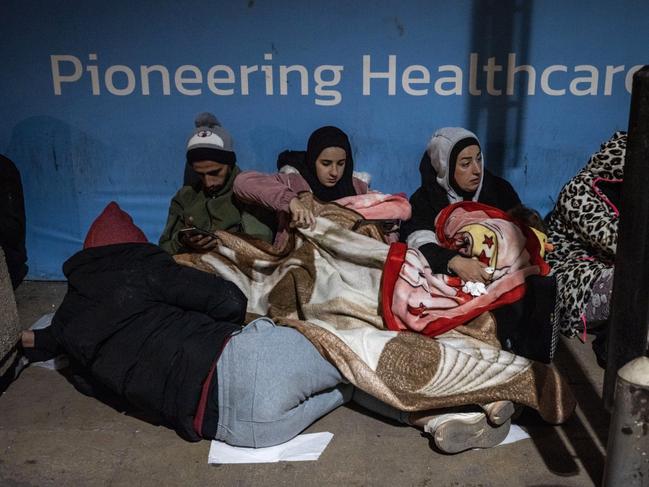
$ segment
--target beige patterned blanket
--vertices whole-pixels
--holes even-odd
[[[360,215],[334,204],[324,205],[312,200],[311,194],[303,194],[303,202],[313,208],[317,223],[314,230],[296,230],[285,247],[278,250],[265,243],[226,233],[218,233],[222,241],[216,250],[206,254],[184,254],[176,257],[180,263],[218,274],[238,285],[248,298],[249,315],[267,315],[278,323],[296,328],[314,344],[325,358],[332,362],[351,383],[388,404],[406,412],[485,403],[505,399],[537,409],[546,422],[557,423],[565,421],[574,408],[574,400],[567,384],[556,369],[501,350],[495,334],[496,324],[491,313],[484,313],[470,323],[433,338],[414,333],[386,330],[380,311],[380,282],[388,247],[382,240],[380,230],[373,226],[362,226],[359,233],[349,230]]]

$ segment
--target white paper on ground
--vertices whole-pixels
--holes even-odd
[[[333,433],[327,432],[316,433],[299,435],[285,443],[271,447],[259,448],[234,447],[220,441],[212,440],[208,456],[208,464],[244,463],[272,463],[282,461],[312,461],[318,459],[333,437]]]
[[[506,437],[498,446],[513,443],[525,439],[530,438],[530,435],[518,425],[511,425],[508,435]]]

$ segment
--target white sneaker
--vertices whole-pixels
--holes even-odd
[[[499,426],[491,426],[484,413],[479,412],[475,413],[458,413],[442,414],[431,419],[424,427],[424,431],[432,435],[437,448],[446,453],[456,453],[475,448],[487,448],[499,445],[506,437],[509,431],[511,423],[509,419]]]

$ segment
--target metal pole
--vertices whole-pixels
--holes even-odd
[[[622,195],[621,214],[618,230],[618,240],[615,265],[608,343],[608,356],[603,395],[605,407],[610,410],[612,406],[617,372],[624,364],[646,353],[649,322],[649,201],[648,193],[649,188],[649,65],[634,73]]]
[[[639,487],[649,485],[649,357],[640,357],[621,368],[618,374],[613,412],[610,425],[603,487]]]

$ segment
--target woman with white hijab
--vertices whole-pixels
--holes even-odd
[[[521,205],[520,199],[510,183],[503,179],[494,175],[484,168],[484,159],[480,144],[475,134],[463,128],[447,127],[436,131],[431,138],[420,163],[420,170],[422,181],[420,188],[410,198],[412,209],[412,219],[402,225],[401,239],[411,247],[418,248],[429,262],[433,273],[455,274],[466,282],[487,282],[490,277],[486,264],[474,259],[461,256],[456,251],[440,247],[437,243],[435,232],[435,220],[439,212],[450,204],[462,201],[475,201],[507,211]]]

